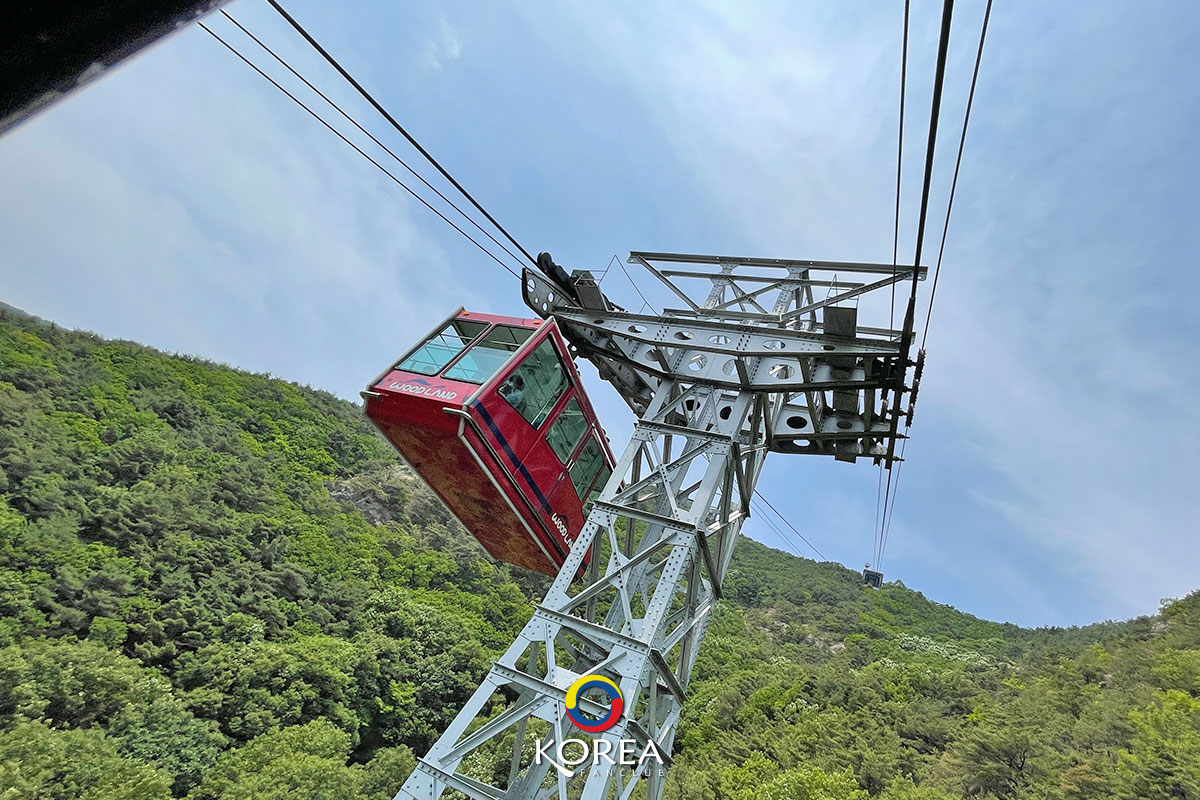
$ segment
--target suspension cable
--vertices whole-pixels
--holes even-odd
[[[895,328],[895,311],[896,277],[898,269],[898,250],[901,201],[904,123],[906,92],[910,10],[910,0],[905,0],[902,30],[902,46],[898,122],[896,181],[893,247],[892,282],[890,286],[891,297],[889,307],[889,331]],[[880,514],[884,466],[881,460],[878,467],[875,523],[872,560],[871,564],[876,564],[881,556],[881,549],[884,530]]]
[[[790,521],[786,519],[764,495],[756,489],[754,494],[773,511],[780,520],[789,528],[824,561],[830,560],[806,538]]]
[[[783,530],[772,520],[767,516],[761,505],[756,504],[752,501],[751,506],[752,510],[762,515],[761,519],[776,536],[781,544],[790,552],[798,558],[804,558],[794,542],[790,537],[786,536]]]
[[[951,29],[954,0],[944,0],[933,88],[923,181],[909,303],[910,312],[915,304],[929,200],[941,102],[944,84],[946,62]],[[882,551],[886,541],[887,522],[889,515],[889,499],[891,495],[893,480],[892,471],[890,468],[884,497],[880,560],[882,562]],[[906,314],[905,342],[911,341],[912,331],[908,329],[913,320],[910,314]],[[894,413],[899,413],[900,396],[897,392],[896,400],[897,408]],[[907,344],[903,349],[907,352]]]
[[[471,217],[414,169],[404,160],[383,143],[339,105],[318,88],[258,37],[224,9],[220,9],[221,14],[292,74],[385,152],[473,226],[519,264],[522,260],[500,241]]]
[[[915,267],[920,264],[924,239],[940,111],[954,0],[944,0],[943,12],[933,91],[923,184],[912,278],[912,293],[915,298],[920,271]]]
[[[898,133],[893,248],[893,262],[889,327],[894,329],[895,301],[895,280],[898,269],[898,248],[901,199],[904,117],[905,109],[907,66],[910,10],[910,0],[905,0],[904,8],[902,42],[901,74],[899,98]]]
[[[536,267],[536,259],[501,225],[380,103],[294,18],[283,8],[277,0],[266,1],[349,83],[423,156],[493,225]]]
[[[924,349],[929,330],[930,321],[946,244],[948,229],[957,187],[968,127],[974,100],[992,7],[992,0],[988,0],[985,10],[962,127],[940,244],[920,348]],[[883,533],[879,558],[882,563],[890,531],[893,515],[885,510],[886,524]],[[900,462],[897,467],[896,484],[896,493],[898,493],[900,475],[902,471],[904,454],[908,440],[906,437],[901,446]],[[894,510],[895,496],[892,496],[891,505]],[[911,421],[905,428],[906,434],[911,427]]]
[[[199,22],[199,26],[203,29],[261,76],[269,82],[376,167],[488,256],[514,277],[519,277],[517,273],[504,263],[479,242],[414,191],[395,175],[344,135],[302,101],[285,88],[209,27],[203,22]]]
[[[922,339],[921,348],[924,349],[929,330],[929,322],[932,312],[947,238],[947,234],[961,166],[969,122],[972,110],[993,0],[988,0],[984,16],[962,128],[939,250],[933,278]]]
[[[884,468],[881,461],[879,465],[877,481],[877,488],[875,512],[875,533],[873,545],[874,547],[871,564],[876,564],[879,558],[879,552],[881,544],[883,530],[881,526],[881,504]]]

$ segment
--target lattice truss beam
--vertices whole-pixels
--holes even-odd
[[[911,270],[824,262],[783,262],[635,253],[630,260],[647,268],[686,303],[660,317],[625,313],[608,302],[585,274],[576,273],[570,288],[526,270],[525,301],[545,316],[555,315],[578,353],[592,360],[639,414],[634,433],[543,602],[396,797],[425,800],[447,793],[485,800],[659,798],[691,672],[767,452],[826,453],[847,461],[864,454],[889,462],[899,414],[887,407],[886,395],[903,396],[911,324],[901,331],[857,327],[857,311],[841,303],[911,277]],[[600,734],[584,734],[571,723],[564,708],[567,690],[578,677],[601,674],[620,686],[626,709],[615,726]],[[601,758],[564,771],[534,756],[571,737],[606,741],[609,754],[618,752],[620,740],[633,740],[643,750],[651,740],[666,760],[623,765]],[[673,282],[694,272],[656,268],[655,261],[685,261],[707,265],[708,294],[699,304]],[[781,270],[769,281],[737,270],[759,266]],[[857,271],[887,278],[857,283],[839,277]],[[581,710],[598,717],[607,710],[586,697]],[[832,268],[840,276],[828,281],[814,277]]]
[[[684,305],[665,309],[662,315],[626,313],[609,302],[594,287],[590,273],[576,272],[572,277],[577,298],[568,297],[549,280],[527,269],[524,277],[526,302],[542,315],[554,314],[579,354],[591,360],[639,416],[647,407],[659,381],[673,374],[716,387],[785,394],[785,408],[771,433],[769,449],[779,452],[832,455],[843,462],[866,456],[892,466],[901,421],[912,413],[901,402],[915,386],[906,385],[914,322],[911,302],[900,329],[859,325],[859,301],[894,291],[904,297],[915,270],[921,281],[927,268],[851,262],[748,258],[633,252],[628,259],[664,285]],[[704,301],[695,301],[697,283],[706,294]]]

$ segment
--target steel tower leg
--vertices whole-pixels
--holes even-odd
[[[539,720],[540,740],[601,739],[608,741],[608,753],[619,754],[621,739],[634,740],[639,756],[650,739],[668,761],[690,674],[762,464],[773,413],[762,395],[668,382],[659,388],[551,588],[530,621],[396,796],[408,800],[436,798],[449,788],[472,798],[628,798],[643,777],[651,800],[662,796],[663,772],[653,757],[626,767],[603,758],[578,766],[570,777],[548,763],[534,764],[529,722]],[[568,718],[564,703],[568,686],[584,674],[604,674],[619,685],[627,711],[613,728],[594,736],[578,730]],[[471,753],[512,736],[506,778],[470,773]],[[573,581],[588,551],[593,550],[604,563],[602,574],[579,583]],[[489,702],[505,689],[518,698],[501,714],[488,718]],[[600,622],[587,612],[607,608]],[[578,747],[568,750],[568,758],[577,757]]]

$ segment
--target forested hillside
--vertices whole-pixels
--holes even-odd
[[[492,563],[372,430],[357,407],[318,390],[58,328],[0,310],[0,797],[98,800],[243,799],[385,800],[394,794],[413,765],[531,613],[546,579]],[[1073,630],[1028,630],[978,620],[893,583],[873,592],[841,566],[807,562],[743,540],[691,686],[667,796],[700,800],[1027,798],[1200,798],[1200,594],[1167,604],[1158,616]]]

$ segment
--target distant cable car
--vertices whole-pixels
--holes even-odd
[[[883,581],[883,573],[866,568],[863,571],[864,584],[876,588],[881,588]]]
[[[367,416],[495,559],[551,575],[557,574],[582,526],[589,507],[610,477],[615,461],[556,323],[467,312],[460,309],[363,391]]]

